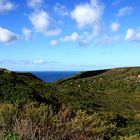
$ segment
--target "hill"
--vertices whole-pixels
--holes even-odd
[[[75,109],[81,109],[89,111],[87,112],[102,111],[111,111],[120,113],[125,114],[129,114],[140,111],[140,68],[138,67],[135,67],[131,68],[119,68],[104,70],[91,71],[80,73],[74,76],[54,83],[54,87],[56,87],[54,95],[57,96],[61,102],[63,102],[67,104],[71,104]]]
[[[112,111],[120,114],[127,115],[134,114],[140,111],[140,67],[129,67],[127,68],[120,68],[101,70],[82,72],[77,74],[71,77],[55,82],[51,84],[44,82],[32,74],[30,73],[20,73],[14,72],[4,69],[0,69],[0,103],[6,102],[11,103],[22,104],[33,101],[41,102],[54,105],[58,110],[60,104],[65,104],[71,107],[75,110],[85,110],[89,113],[92,113],[96,111]]]
[[[23,104],[32,101],[37,101],[41,100],[42,97],[43,99],[43,94],[46,93],[45,87],[46,89],[47,85],[48,84],[42,81],[38,78],[30,73],[20,73],[14,72],[4,69],[0,69],[0,103],[4,103],[4,102],[16,104]]]
[[[50,84],[44,82],[32,74],[30,73],[20,73],[14,72],[4,69],[0,69],[0,139],[5,140],[5,139],[10,140],[29,139],[33,140],[36,139],[40,140],[44,139],[49,140],[57,140],[61,139],[66,140],[82,140],[86,139],[111,140],[136,140],[140,139],[140,71],[140,67],[130,67],[128,68],[120,68],[101,70],[82,72],[70,77]]]

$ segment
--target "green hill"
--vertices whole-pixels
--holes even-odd
[[[54,92],[55,96],[57,96],[61,102],[63,102],[67,104],[71,104],[75,109],[81,109],[89,111],[87,112],[102,111],[112,111],[124,114],[128,114],[140,111],[140,68],[138,67],[134,67],[132,68],[119,68],[107,70],[90,71],[86,72],[80,73],[72,77],[59,81],[55,82],[54,85],[56,88]]]
[[[43,96],[46,92],[45,87],[46,89],[47,85],[46,83],[42,81],[38,78],[30,73],[20,73],[9,71],[5,69],[0,69],[0,103],[8,103],[21,104],[26,103],[32,101],[38,101],[44,98],[43,97]]]
[[[0,103],[6,102],[13,103],[20,103],[20,104],[33,101],[42,102],[52,104],[56,106],[59,104],[65,104],[72,107],[75,110],[85,110],[90,113],[97,111],[111,111],[123,114],[132,114],[140,111],[140,67],[133,67],[131,68],[121,68],[102,70],[91,71],[83,72],[66,79],[55,82],[51,84],[46,83],[42,81],[31,73],[22,73],[12,72],[4,69],[0,69]]]
[[[121,68],[101,70],[82,72],[70,77],[50,84],[44,82],[32,74],[30,73],[20,73],[14,72],[4,69],[0,69],[0,139],[5,140],[5,139],[10,140],[30,139],[32,140],[36,139],[41,140],[45,139],[48,140],[78,140],[90,139],[107,140],[140,140],[140,71],[140,67],[130,67],[128,68]]]

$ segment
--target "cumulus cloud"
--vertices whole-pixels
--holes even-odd
[[[119,27],[120,29],[120,24],[116,22],[115,22],[111,24],[110,27],[111,31],[115,32],[118,31]]]
[[[45,33],[48,29],[49,25],[49,16],[47,12],[43,11],[38,11],[40,12],[36,12],[30,15],[29,18],[34,27],[37,32]]]
[[[16,7],[15,4],[7,0],[8,1],[4,0],[0,2],[0,14],[4,14],[12,10]]]
[[[61,33],[61,29],[52,29],[48,28],[50,27],[50,18],[47,12],[45,11],[39,11],[37,12],[36,12],[30,15],[29,18],[34,27],[35,31],[41,33],[42,33],[47,36],[52,36],[57,35]]]
[[[60,38],[60,41],[65,42],[75,42],[79,43],[79,46],[87,46],[88,44],[88,40],[89,42],[92,38],[93,40],[93,34],[91,34],[88,32],[84,32],[80,34],[76,33],[78,32],[73,32],[72,34],[64,36],[65,37]]]
[[[140,29],[137,29],[137,30],[129,28],[126,32],[126,34],[124,40],[129,41],[140,41]]]
[[[22,32],[26,41],[28,41],[31,35],[32,31],[26,28],[24,28],[23,27]]]
[[[27,5],[32,8],[35,9],[41,8],[43,5],[43,0],[27,0]]]
[[[8,43],[12,43],[14,41],[18,40],[19,36],[16,34],[4,28],[0,27],[0,42],[10,44]]]
[[[71,42],[69,41],[73,42],[77,41],[79,38],[79,36],[77,32],[73,32],[71,35],[63,37],[62,39],[61,37],[61,41],[66,42]]]
[[[58,45],[58,41],[56,40],[52,40],[50,43],[51,46],[55,46]]]
[[[92,28],[97,31],[98,30],[100,29],[101,16],[102,16],[103,10],[104,9],[102,4],[100,4],[98,0],[91,0],[90,3],[82,4],[77,5],[73,11],[72,10],[71,15],[72,19],[76,20],[77,23],[79,28],[85,27],[88,26],[94,27]]]
[[[54,10],[56,14],[58,14],[62,16],[68,16],[69,14],[69,13],[66,7],[65,6],[58,3],[56,3],[55,7],[54,5]]]
[[[133,8],[129,6],[125,7],[124,7],[119,10],[117,16],[121,17],[122,16],[129,14],[131,14],[133,10]]]

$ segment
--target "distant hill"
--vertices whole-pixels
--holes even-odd
[[[70,104],[76,109],[85,109],[89,111],[89,112],[100,111],[112,111],[127,114],[140,111],[140,67],[130,67],[126,68],[119,68],[103,70],[89,71],[81,73],[78,74],[72,77],[62,80],[58,81],[53,84],[56,88],[54,92],[55,96],[62,102],[65,102],[66,104]]]

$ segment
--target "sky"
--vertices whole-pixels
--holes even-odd
[[[0,0],[0,67],[18,71],[78,71],[102,69],[113,68],[117,67],[140,66],[140,4],[140,0]]]

